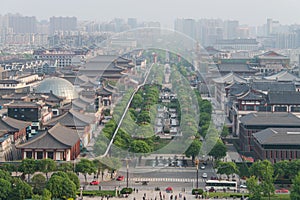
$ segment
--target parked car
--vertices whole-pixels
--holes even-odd
[[[240,188],[247,188],[247,186],[243,184],[242,185],[241,183]]]
[[[99,185],[100,182],[96,180],[94,180],[90,182],[90,185]]]
[[[118,176],[116,180],[119,181],[123,181],[124,180],[124,176]]]
[[[202,176],[202,178],[207,178],[207,176],[208,178],[207,173],[203,173]]]
[[[211,192],[215,192],[215,189],[212,187],[207,191]]]
[[[205,169],[205,165],[201,165],[200,169],[204,170]]]
[[[281,189],[275,190],[275,193],[289,193],[289,190],[283,188]]]

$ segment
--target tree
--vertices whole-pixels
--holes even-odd
[[[221,132],[221,136],[222,138],[226,138],[229,134],[229,130],[227,126],[224,125]]]
[[[75,170],[77,173],[81,173],[83,174],[85,178],[85,182],[87,183],[87,174],[89,174],[89,175],[96,172],[96,167],[95,167],[93,162],[87,159],[81,159],[76,165]]]
[[[43,160],[39,160],[38,163],[38,167],[40,171],[46,174],[47,180],[49,180],[48,173],[51,172],[55,171],[57,166],[56,165],[55,161],[51,159],[41,159]]]
[[[44,189],[43,192],[42,196],[42,200],[51,200],[52,196],[51,192],[47,189]]]
[[[146,154],[151,152],[152,150],[152,149],[145,141],[141,140],[134,140],[131,144],[130,151],[136,153]]]
[[[286,169],[285,175],[288,176],[289,179],[293,179],[298,173],[300,170],[300,161],[298,158],[297,160],[293,160],[289,162],[288,163],[288,167]]]
[[[198,154],[199,155],[201,147],[201,142],[197,139],[195,139],[188,148],[185,152],[185,155],[188,157],[192,156],[190,157],[192,157],[192,161],[193,163],[195,158]]]
[[[293,185],[292,186],[290,197],[293,200],[300,200],[300,172],[299,172],[292,181]]]
[[[57,168],[58,171],[68,172],[69,171],[73,171],[74,169],[74,167],[72,163],[68,162],[64,163],[60,163],[58,167]]]
[[[141,94],[137,93],[136,93],[133,98],[131,103],[131,107],[133,107],[135,109],[141,107],[141,106],[143,102],[143,98]]]
[[[275,189],[274,184],[274,179],[275,181],[276,177],[274,177],[274,170],[273,166],[271,162],[267,160],[263,160],[265,161],[260,161],[253,163],[251,167],[250,168],[250,174],[255,176],[259,178],[261,181],[261,186],[263,191],[265,195],[267,195],[270,200],[271,197],[269,196],[274,193]]]
[[[30,159],[26,158],[27,159],[22,160],[22,162],[20,166],[20,171],[23,172],[24,175],[26,175],[27,173],[28,177],[28,183],[30,180],[30,175],[34,173],[36,170],[36,161],[34,159]]]
[[[44,175],[41,174],[37,174],[33,176],[32,179],[33,193],[36,194],[41,195],[43,192],[44,186],[45,188],[46,178],[45,179]]]
[[[289,164],[289,161],[285,160],[281,160],[283,161],[276,162],[274,165],[274,174],[279,177],[282,177],[287,175],[287,171],[289,167],[288,168]]]
[[[3,179],[8,181],[11,182],[12,178],[10,174],[8,174],[10,173],[4,170],[1,170],[0,168],[0,179]]]
[[[208,155],[215,157],[213,158],[217,160],[222,158],[226,156],[227,148],[221,140],[219,139],[212,149],[209,153]]]
[[[143,124],[150,123],[151,121],[150,115],[148,111],[143,111],[138,115],[137,120],[137,121],[139,124]]]
[[[62,198],[66,199],[71,198],[75,198],[76,196],[76,185],[69,179],[67,175],[60,176],[59,174],[55,174],[54,176],[53,174],[47,183],[46,188],[50,191],[51,191],[53,199],[54,198]]]
[[[13,181],[12,186],[12,190],[9,197],[10,200],[17,200],[31,198],[32,194],[32,189],[30,185],[18,178],[15,178]]]
[[[220,162],[218,165],[217,169],[218,173],[219,174],[223,174],[230,175],[235,173],[236,175],[238,172],[238,168],[236,164],[237,163],[231,162]]]
[[[93,160],[95,167],[96,165],[97,171],[97,176],[98,178],[101,172],[101,180],[103,180],[104,174],[105,169],[109,168],[103,163],[104,162],[100,159],[95,159],[97,160]]]
[[[80,181],[77,175],[73,172],[68,172],[66,173],[71,181],[75,184],[77,190],[78,189],[80,188]]]
[[[251,177],[247,179],[246,183],[247,187],[248,190],[250,195],[250,199],[255,200],[259,200],[261,199],[261,195],[262,189],[258,182],[258,180],[255,176],[251,176]]]
[[[17,170],[17,168],[15,164],[7,163],[3,163],[5,164],[2,164],[0,168],[5,171],[9,172],[10,173],[18,171]]]
[[[4,200],[8,199],[9,195],[11,192],[11,183],[9,181],[2,178],[0,178],[0,200]]]

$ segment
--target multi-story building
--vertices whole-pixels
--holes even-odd
[[[76,130],[71,129],[64,126],[58,123],[53,127],[51,129],[47,129],[43,131],[38,135],[26,142],[17,146],[17,148],[21,150],[23,159],[27,158],[40,159],[44,159],[49,158],[58,161],[66,161],[75,160],[80,153],[80,139]]]
[[[53,33],[58,32],[63,31],[61,32],[75,31],[77,28],[77,18],[75,17],[51,17],[50,20],[50,28],[49,28],[51,36]]]
[[[289,160],[300,159],[300,146],[299,142],[300,138],[300,128],[269,128],[264,130],[263,130],[253,134],[253,150],[255,154],[255,159],[266,160],[266,159],[274,163],[283,160]]]
[[[21,34],[32,33],[36,33],[37,26],[37,22],[36,17],[32,16],[32,17],[27,16],[15,15],[9,15],[8,18],[8,26],[12,29],[15,34]]]
[[[300,119],[294,115],[290,113],[270,112],[258,112],[256,113],[252,113],[244,116],[240,118],[239,133],[239,135],[240,147],[243,152],[249,152],[253,151],[254,145],[253,138],[253,134],[268,128],[300,128]]]

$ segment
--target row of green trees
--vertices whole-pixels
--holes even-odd
[[[259,200],[266,196],[270,200],[274,194],[275,190],[275,182],[282,179],[284,176],[286,180],[292,180],[291,199],[295,200],[300,199],[300,160],[286,161],[281,161],[274,164],[267,160],[262,161],[257,161],[252,164],[249,169],[249,177],[246,182],[250,194],[250,198],[255,200]],[[241,176],[239,169],[234,162],[217,162],[217,173],[220,174],[232,175],[233,174],[238,174]]]
[[[1,165],[0,174],[0,200],[5,199],[22,199],[34,197],[34,199],[43,199],[60,198],[67,199],[76,197],[76,193],[81,185],[77,174],[81,173],[85,177],[85,181],[87,184],[87,175],[101,176],[103,181],[104,171],[106,170],[110,172],[112,177],[115,171],[119,169],[122,164],[119,159],[108,157],[103,157],[105,158],[97,159],[92,161],[87,159],[80,159],[79,162],[74,163],[68,162],[62,163],[58,163],[50,159],[37,160],[29,159],[25,159],[19,164],[5,164]],[[18,178],[11,177],[12,172],[20,173],[20,176],[17,176]],[[48,174],[52,174],[50,178]],[[28,178],[25,178],[27,174]]]
[[[18,200],[27,199],[31,198],[37,200],[51,200],[52,198],[56,198],[67,199],[71,198],[75,199],[77,190],[79,189],[80,185],[78,177],[75,173],[71,172],[57,172],[52,174],[50,179],[47,181],[45,175],[41,173],[35,174],[29,182],[26,182],[19,177],[12,177],[10,173],[6,170],[0,169],[0,199],[3,200],[9,199],[14,200]]]
[[[270,200],[275,191],[275,187],[274,182],[278,179],[283,177],[287,178],[292,181],[291,195],[291,199],[295,200],[300,199],[300,170],[300,160],[286,161],[281,161],[274,164],[267,160],[262,161],[258,161],[252,164],[249,170],[251,177],[247,179],[247,185],[250,195],[251,199],[259,200],[263,196],[267,196]]]

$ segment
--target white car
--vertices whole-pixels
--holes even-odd
[[[205,169],[205,165],[203,165],[199,168],[203,170]]]
[[[202,178],[207,178],[207,176],[208,178],[207,173],[203,173],[202,176]]]
[[[241,183],[240,188],[247,188],[247,186],[242,184]]]

